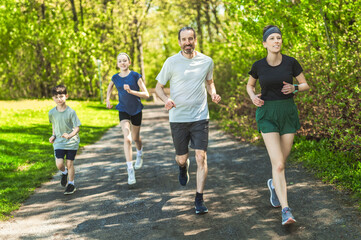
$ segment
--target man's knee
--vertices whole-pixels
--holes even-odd
[[[207,156],[205,151],[199,151],[201,150],[197,151],[196,152],[196,160],[198,165],[202,165],[206,164]]]
[[[176,160],[179,166],[181,166],[185,165],[188,158],[188,154],[183,154],[185,155],[176,155]]]

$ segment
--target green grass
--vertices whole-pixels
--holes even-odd
[[[335,151],[332,144],[329,139],[322,139],[321,141],[307,140],[303,137],[296,137],[293,151],[291,157],[292,161],[300,162],[307,168],[312,170],[316,176],[327,182],[334,184],[339,188],[353,193],[353,197],[358,201],[361,207],[361,162],[355,158],[355,155],[350,151]]]
[[[51,108],[55,107],[55,103],[51,100],[23,100],[19,101],[0,101],[0,206],[0,220],[5,220],[11,217],[11,212],[19,208],[22,202],[28,198],[33,192],[35,188],[40,186],[44,182],[49,180],[57,171],[54,160],[52,143],[51,145],[48,140],[51,135],[51,125],[48,119],[48,112]],[[82,124],[80,128],[81,147],[93,143],[99,139],[107,129],[119,123],[117,111],[106,109],[104,104],[88,101],[73,101],[69,100],[66,104],[75,110]]]

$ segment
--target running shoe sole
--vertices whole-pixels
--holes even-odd
[[[74,190],[71,192],[64,192],[64,195],[70,195],[74,193],[77,189],[75,187]]]
[[[195,213],[196,211],[196,215],[197,213],[199,215],[208,213],[208,209],[207,209],[203,211],[196,210]],[[194,208],[196,209],[196,207]]]
[[[292,224],[296,222],[296,220],[292,218],[288,218],[288,220],[284,222],[282,222],[282,225],[287,225]]]

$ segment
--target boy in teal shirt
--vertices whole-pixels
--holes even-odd
[[[66,105],[66,100],[68,96],[66,87],[62,85],[58,85],[52,89],[53,100],[58,105],[49,111],[49,120],[52,125],[52,135],[49,139],[49,142],[53,144],[57,168],[62,172],[61,177],[61,184],[63,187],[67,186],[64,194],[66,195],[73,194],[76,190],[74,183],[74,174],[75,176],[74,163],[75,158],[79,145],[80,139],[78,134],[79,132],[80,121],[73,109]],[[64,161],[65,156],[66,158],[66,166],[65,168]]]

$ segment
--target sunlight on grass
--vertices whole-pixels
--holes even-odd
[[[4,220],[11,217],[11,212],[19,208],[20,204],[29,197],[35,188],[40,186],[43,182],[48,181],[57,170],[54,163],[53,149],[52,145],[48,142],[52,129],[48,119],[48,113],[56,104],[51,100],[22,100],[18,101],[0,101],[0,199],[0,219]],[[99,102],[83,101],[76,101],[68,100],[66,104],[75,110],[82,124],[79,135],[81,139],[80,148],[85,145],[93,143],[99,139],[107,129],[118,124],[118,115],[116,110],[109,110],[105,108],[105,104],[101,105]]]

